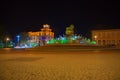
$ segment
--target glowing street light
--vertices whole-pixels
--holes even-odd
[[[7,43],[10,39],[11,38],[6,38],[6,46],[7,48]]]
[[[95,41],[94,44],[97,44],[97,40],[96,40],[98,37],[96,34],[94,37]]]
[[[9,41],[11,39],[7,38],[6,37],[6,41]]]
[[[19,47],[20,35],[15,36],[17,37],[18,45]]]
[[[95,35],[94,37],[96,41],[97,37],[97,36]]]

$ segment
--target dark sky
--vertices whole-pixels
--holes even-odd
[[[75,33],[84,34],[88,34],[86,33],[95,27],[100,24],[111,25],[115,27],[120,25],[120,9],[119,2],[111,1],[105,1],[99,0],[101,1],[95,0],[97,1],[92,1],[90,0],[85,2],[84,0],[83,0],[79,2],[74,2],[74,0],[72,0],[73,2],[68,1],[60,2],[56,0],[56,2],[53,1],[49,2],[46,1],[46,2],[39,0],[39,2],[31,1],[24,1],[18,2],[18,0],[14,1],[8,0],[10,1],[3,1],[1,4],[1,16],[0,27],[4,27],[10,34],[16,34],[20,32],[27,31],[32,31],[39,30],[42,26],[42,25],[47,23],[47,24],[51,25],[51,27],[57,36],[58,34],[62,35],[65,31],[65,27],[69,26],[70,24],[74,24],[75,28]]]

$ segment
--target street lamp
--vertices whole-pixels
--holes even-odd
[[[11,38],[6,38],[6,49],[7,47],[7,43],[10,39]]]
[[[97,37],[97,36],[95,35],[94,37],[96,41]]]
[[[17,37],[18,47],[19,45],[20,35],[15,36]]]
[[[96,45],[98,41],[97,40],[98,36],[96,34],[94,37]]]

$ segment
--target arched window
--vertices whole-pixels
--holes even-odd
[[[101,45],[101,40],[98,40],[98,45]]]
[[[104,39],[103,41],[103,45],[106,45],[106,41]]]

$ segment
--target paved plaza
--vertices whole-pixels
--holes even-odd
[[[86,49],[87,50],[79,49],[71,49],[65,48],[61,49],[57,48],[41,49],[11,49],[7,48],[5,49],[0,49],[0,80],[120,80],[120,51],[119,49],[115,50],[109,49],[104,50],[98,49],[92,49],[94,50]]]

